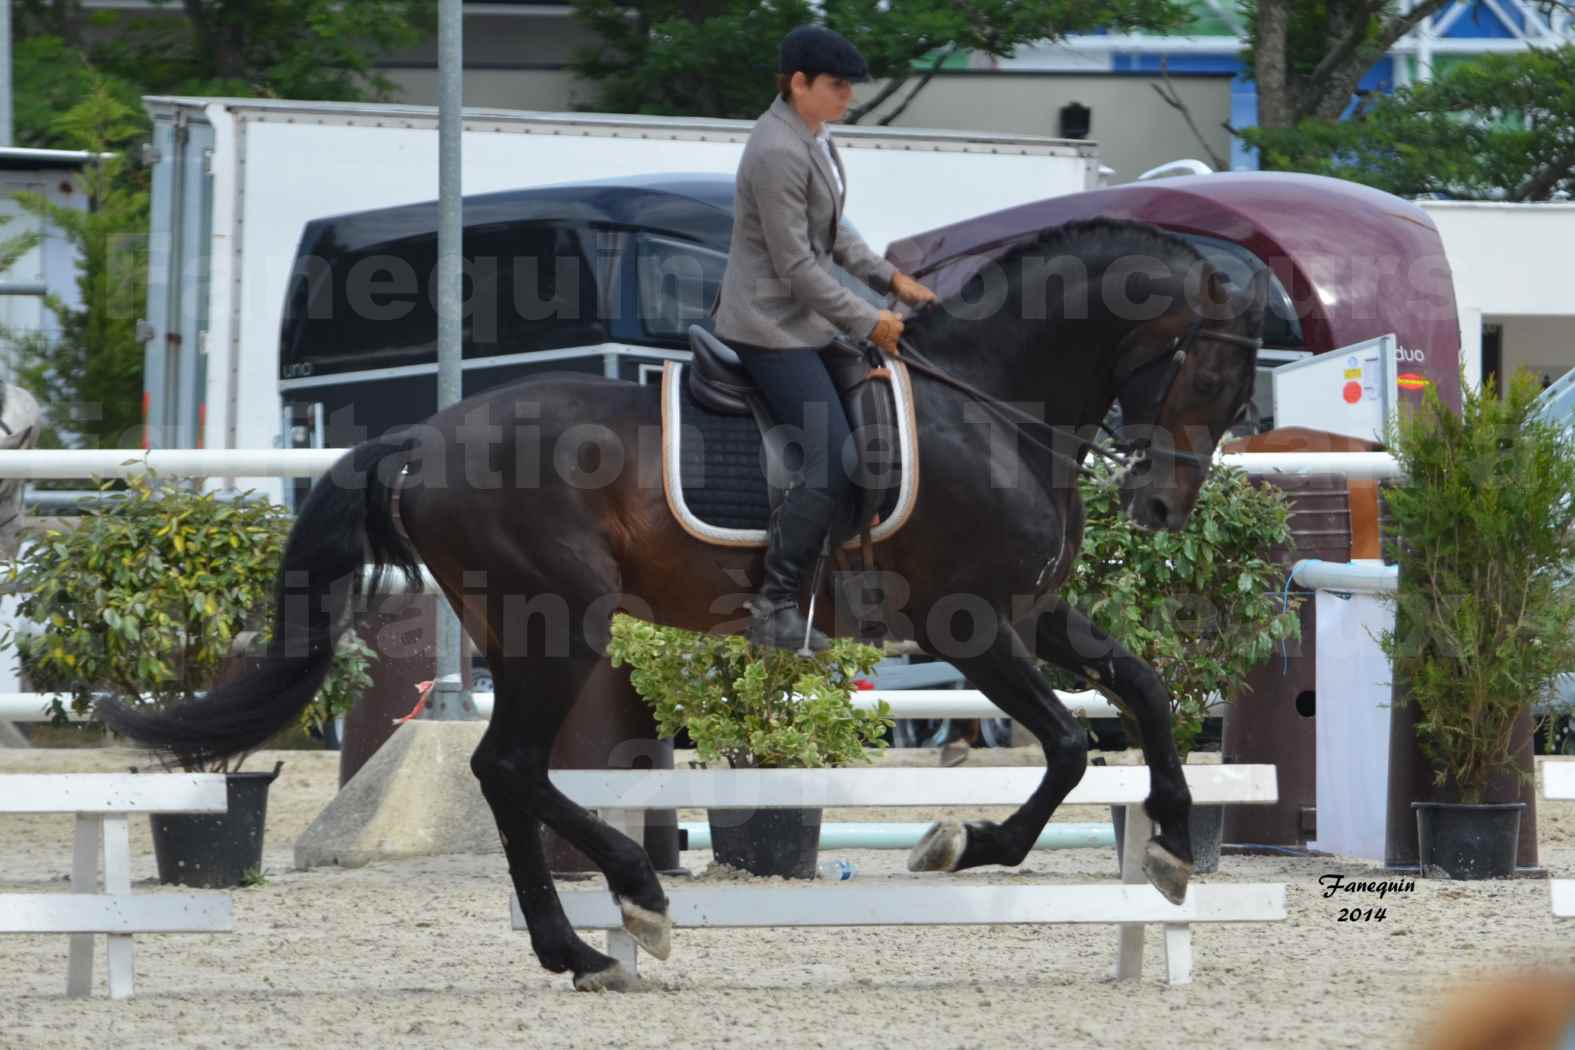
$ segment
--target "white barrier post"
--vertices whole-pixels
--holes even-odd
[[[1548,761],[1543,764],[1544,782],[1544,797],[1550,800],[1575,800],[1575,761]],[[1575,919],[1575,879],[1556,879],[1550,881],[1550,895],[1554,918]]]
[[[70,935],[66,994],[85,997],[91,993],[95,934],[106,934],[107,983],[111,999],[126,999],[134,993],[134,934],[158,932],[222,932],[233,928],[230,898],[221,893],[131,895],[128,814],[225,812],[228,788],[222,774],[30,774],[0,776],[0,813],[72,813],[76,817],[70,891],[66,894],[0,894],[0,933],[64,933]]]
[[[1124,883],[1142,885],[1146,880],[1141,869],[1143,853],[1152,831],[1151,821],[1140,804],[1124,806],[1123,847],[1121,861],[1121,878]],[[1140,924],[1127,924],[1120,927],[1116,971],[1115,975],[1118,980],[1141,979],[1144,951],[1145,927]]]

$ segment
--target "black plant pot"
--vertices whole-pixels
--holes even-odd
[[[1420,863],[1424,876],[1444,875],[1453,879],[1480,879],[1508,877],[1514,875],[1521,816],[1526,803],[1468,804],[1432,802],[1412,802],[1416,814]]]
[[[730,810],[709,812],[713,858],[717,863],[744,870],[754,875],[807,879],[815,878],[822,816],[822,810],[818,809],[761,809],[752,811]]]
[[[272,772],[227,773],[227,812],[212,814],[155,814],[149,817],[160,882],[207,888],[238,887],[248,872],[261,868],[268,790],[283,766],[281,761]]]
[[[1189,811],[1189,833],[1194,862],[1193,873],[1198,874],[1209,874],[1217,872],[1223,835],[1224,804],[1194,804]],[[1119,872],[1123,853],[1125,816],[1125,805],[1110,806],[1115,831],[1117,866]]]

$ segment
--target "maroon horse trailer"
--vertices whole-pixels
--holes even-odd
[[[1440,236],[1429,214],[1411,202],[1356,183],[1303,174],[1247,172],[1157,179],[1061,196],[1003,210],[894,241],[885,256],[902,270],[918,277],[944,297],[964,290],[970,278],[1013,245],[1063,223],[1099,218],[1143,221],[1184,238],[1241,285],[1252,272],[1267,266],[1273,277],[1257,401],[1262,414],[1269,415],[1267,372],[1278,365],[1392,333],[1398,342],[1398,384],[1401,400],[1418,401],[1425,386],[1433,385],[1447,405],[1459,406],[1460,339],[1452,277]]]

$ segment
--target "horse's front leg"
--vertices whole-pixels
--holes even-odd
[[[1182,903],[1192,871],[1193,859],[1188,828],[1191,798],[1173,736],[1169,693],[1152,668],[1062,600],[1038,616],[1034,629],[1039,657],[1090,680],[1096,687],[1124,707],[1137,723],[1142,750],[1150,773],[1150,792],[1144,808],[1160,830],[1147,846],[1142,869],[1150,881],[1171,903]]]
[[[1087,756],[1086,730],[1058,699],[1025,646],[1003,616],[991,645],[976,657],[957,657],[940,651],[933,654],[950,661],[999,708],[1035,735],[1042,745],[1047,759],[1045,777],[1024,805],[1004,821],[944,822],[932,826],[911,853],[908,864],[912,871],[941,870],[952,871],[992,864],[1015,866],[1026,858],[1053,812],[1084,775]]]

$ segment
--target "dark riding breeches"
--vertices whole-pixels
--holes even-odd
[[[823,491],[839,505],[850,495],[853,486],[845,459],[854,455],[850,429],[839,394],[817,349],[766,349],[732,341],[731,345],[763,394],[778,424],[792,428],[788,464],[807,487]],[[802,450],[802,460],[794,449]]]

